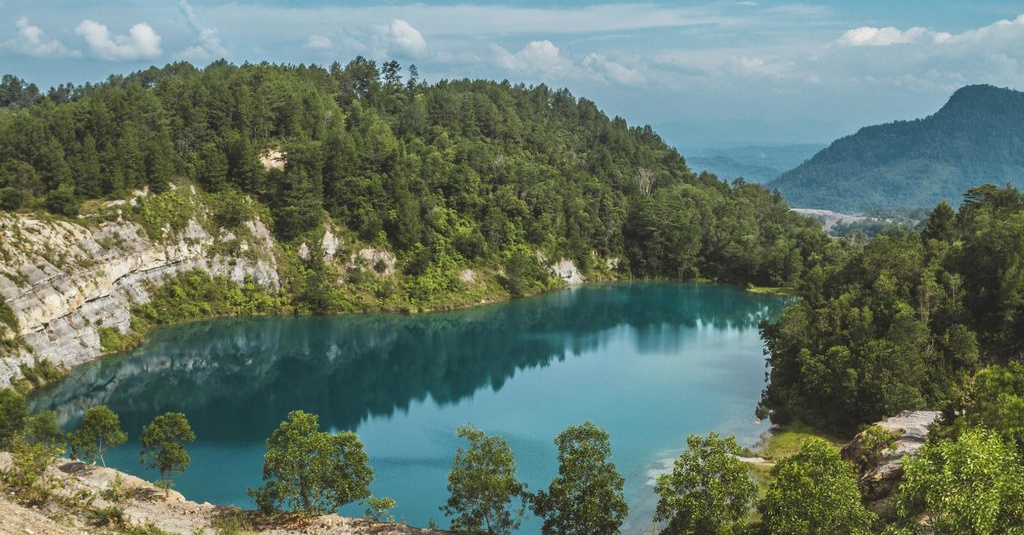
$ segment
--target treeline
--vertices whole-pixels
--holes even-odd
[[[413,65],[404,71],[396,61],[378,64],[360,57],[343,66],[232,65],[220,60],[201,70],[185,62],[111,78],[93,87],[60,86],[45,95],[17,78],[5,78],[6,111],[0,114],[0,209],[43,209],[66,216],[76,216],[84,200],[122,197],[139,187],[163,192],[173,180],[190,179],[209,192],[240,191],[268,206],[277,238],[293,243],[312,236],[328,218],[365,243],[381,243],[399,254],[401,272],[415,278],[430,274],[434,285],[453,292],[458,286],[455,265],[494,264],[524,279],[508,289],[514,295],[540,282],[535,253],[573,259],[585,274],[615,258],[623,272],[642,277],[701,278],[767,285],[790,284],[815,263],[827,240],[810,220],[790,213],[781,198],[756,185],[722,182],[712,175],[691,173],[682,157],[648,127],[630,127],[621,117],[608,118],[593,102],[549,87],[474,80],[421,82]],[[266,170],[259,159],[278,149],[287,165]]]

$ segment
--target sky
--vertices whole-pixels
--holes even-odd
[[[1024,90],[1024,2],[983,0],[839,0],[802,2],[750,0],[629,3],[574,0],[493,3],[474,0],[350,2],[318,0],[265,0],[261,2],[198,0],[0,0],[0,73],[11,73],[45,88],[64,82],[82,83],[184,59],[201,66],[221,57],[235,63],[252,62],[344,64],[358,55],[381,62],[394,58],[404,67],[415,63],[423,79],[484,78],[568,88],[576,95],[594,100],[609,116],[622,116],[632,124],[650,124],[685,155],[705,149],[754,144],[826,143],[871,124],[923,117],[935,112],[957,88],[978,82]]]

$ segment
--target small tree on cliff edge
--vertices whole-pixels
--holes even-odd
[[[675,461],[672,473],[657,476],[655,492],[659,497],[654,520],[658,522],[668,522],[660,535],[680,535],[733,533],[748,514],[757,490],[746,464],[738,458],[742,451],[732,435],[722,438],[714,431],[705,436],[689,435],[686,440],[688,447]]]
[[[457,428],[456,435],[469,441],[469,449],[459,448],[453,459],[451,471],[448,476],[448,488],[450,495],[446,505],[440,508],[446,516],[453,517],[452,530],[458,533],[508,535],[519,527],[524,510],[514,508],[511,503],[513,499],[522,497],[525,486],[515,478],[516,466],[511,448],[505,440],[496,436],[491,436],[470,425]]]
[[[69,435],[72,452],[76,456],[92,459],[93,465],[98,459],[105,467],[104,454],[107,450],[118,447],[126,441],[127,437],[121,428],[118,415],[104,405],[89,408],[85,413],[81,427]]]
[[[306,515],[318,515],[333,512],[345,504],[370,497],[369,485],[374,476],[362,443],[354,432],[332,434],[319,430],[318,416],[300,411],[292,411],[266,442],[267,449],[263,470],[264,485],[257,489],[249,489],[248,493],[265,513],[275,513],[286,509]]]
[[[609,461],[611,450],[608,433],[590,422],[577,426],[571,426],[557,436],[555,442],[558,448],[559,474],[551,483],[547,491],[541,491],[531,498],[533,510],[537,516],[543,519],[542,534],[547,535],[618,535],[621,525],[628,513],[628,507],[623,494],[624,481],[614,464]]]
[[[185,443],[194,441],[196,437],[185,415],[181,413],[168,412],[154,418],[152,422],[144,428],[141,436],[142,450],[139,462],[144,465],[159,470],[161,478],[157,485],[164,487],[166,497],[173,482],[172,477],[175,472],[183,472],[190,465],[190,457],[185,448]]]

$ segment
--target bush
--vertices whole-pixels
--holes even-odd
[[[9,470],[2,475],[6,484],[12,488],[19,502],[28,505],[36,506],[47,503],[59,484],[59,480],[50,479],[47,475],[48,470],[58,455],[63,455],[63,448],[42,442],[30,442],[19,435],[15,438],[11,447],[12,464]]]
[[[15,436],[23,429],[28,416],[28,407],[24,396],[13,390],[9,389],[0,389],[0,449],[9,450],[14,443]]]
[[[14,211],[22,207],[25,201],[25,195],[19,190],[11,187],[8,187],[0,189],[0,210]]]

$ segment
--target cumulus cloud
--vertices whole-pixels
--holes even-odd
[[[135,24],[131,27],[127,36],[121,35],[111,35],[107,26],[85,18],[75,29],[75,34],[83,38],[93,54],[98,58],[111,61],[124,60],[150,59],[158,57],[162,52],[161,45],[161,37],[145,22]]]
[[[539,40],[530,42],[520,51],[513,53],[497,45],[493,47],[497,64],[505,70],[523,73],[534,73],[548,76],[557,75],[566,75],[572,68],[571,62],[561,57],[559,48],[549,40]]]
[[[953,34],[941,32],[936,33],[936,42],[954,44],[989,42],[1002,42],[1006,40],[1019,38],[1024,32],[1024,13],[1012,20],[1000,20],[990,25],[966,31],[960,34]]]
[[[80,54],[76,51],[69,50],[65,45],[58,40],[47,36],[41,28],[31,24],[28,18],[22,17],[15,22],[18,29],[17,37],[4,43],[4,47],[36,58],[76,56]]]
[[[498,66],[507,71],[523,74],[532,74],[548,80],[555,79],[567,80],[571,79],[607,82],[630,86],[639,86],[647,83],[646,77],[639,71],[607,58],[601,54],[593,53],[587,55],[578,61],[564,55],[557,45],[548,40],[530,41],[524,48],[514,53],[496,45],[492,46],[493,60]]]
[[[426,54],[428,50],[428,45],[421,32],[406,21],[401,19],[394,19],[390,25],[379,29],[378,38],[386,51],[397,52],[414,57],[420,57]]]
[[[915,27],[902,31],[894,27],[879,28],[866,26],[846,31],[837,41],[837,45],[846,46],[883,46],[912,43],[929,31],[922,27]]]
[[[543,72],[550,72],[558,69],[561,63],[560,49],[549,40],[542,40],[529,42],[515,57],[519,61],[523,68],[532,69]]]
[[[604,56],[597,54],[590,54],[583,60],[582,65],[590,70],[596,77],[619,84],[627,86],[641,86],[647,83],[646,77],[638,70],[624,66],[620,63],[606,59]]]
[[[885,46],[897,44],[907,44],[916,42],[951,45],[969,43],[979,43],[989,40],[996,40],[1019,35],[1024,28],[1024,13],[1012,20],[999,20],[992,24],[957,34],[933,30],[921,27],[914,27],[904,30],[893,27],[878,28],[868,26],[847,30],[835,43],[842,46]]]
[[[334,43],[330,38],[320,35],[314,34],[308,38],[304,46],[305,48],[315,50],[328,50],[334,47]]]
[[[219,32],[216,28],[207,27],[200,19],[190,4],[185,0],[180,0],[179,7],[193,29],[197,33],[198,43],[193,45],[178,53],[177,57],[191,61],[202,61],[225,57],[228,55],[226,50],[221,43]]]

